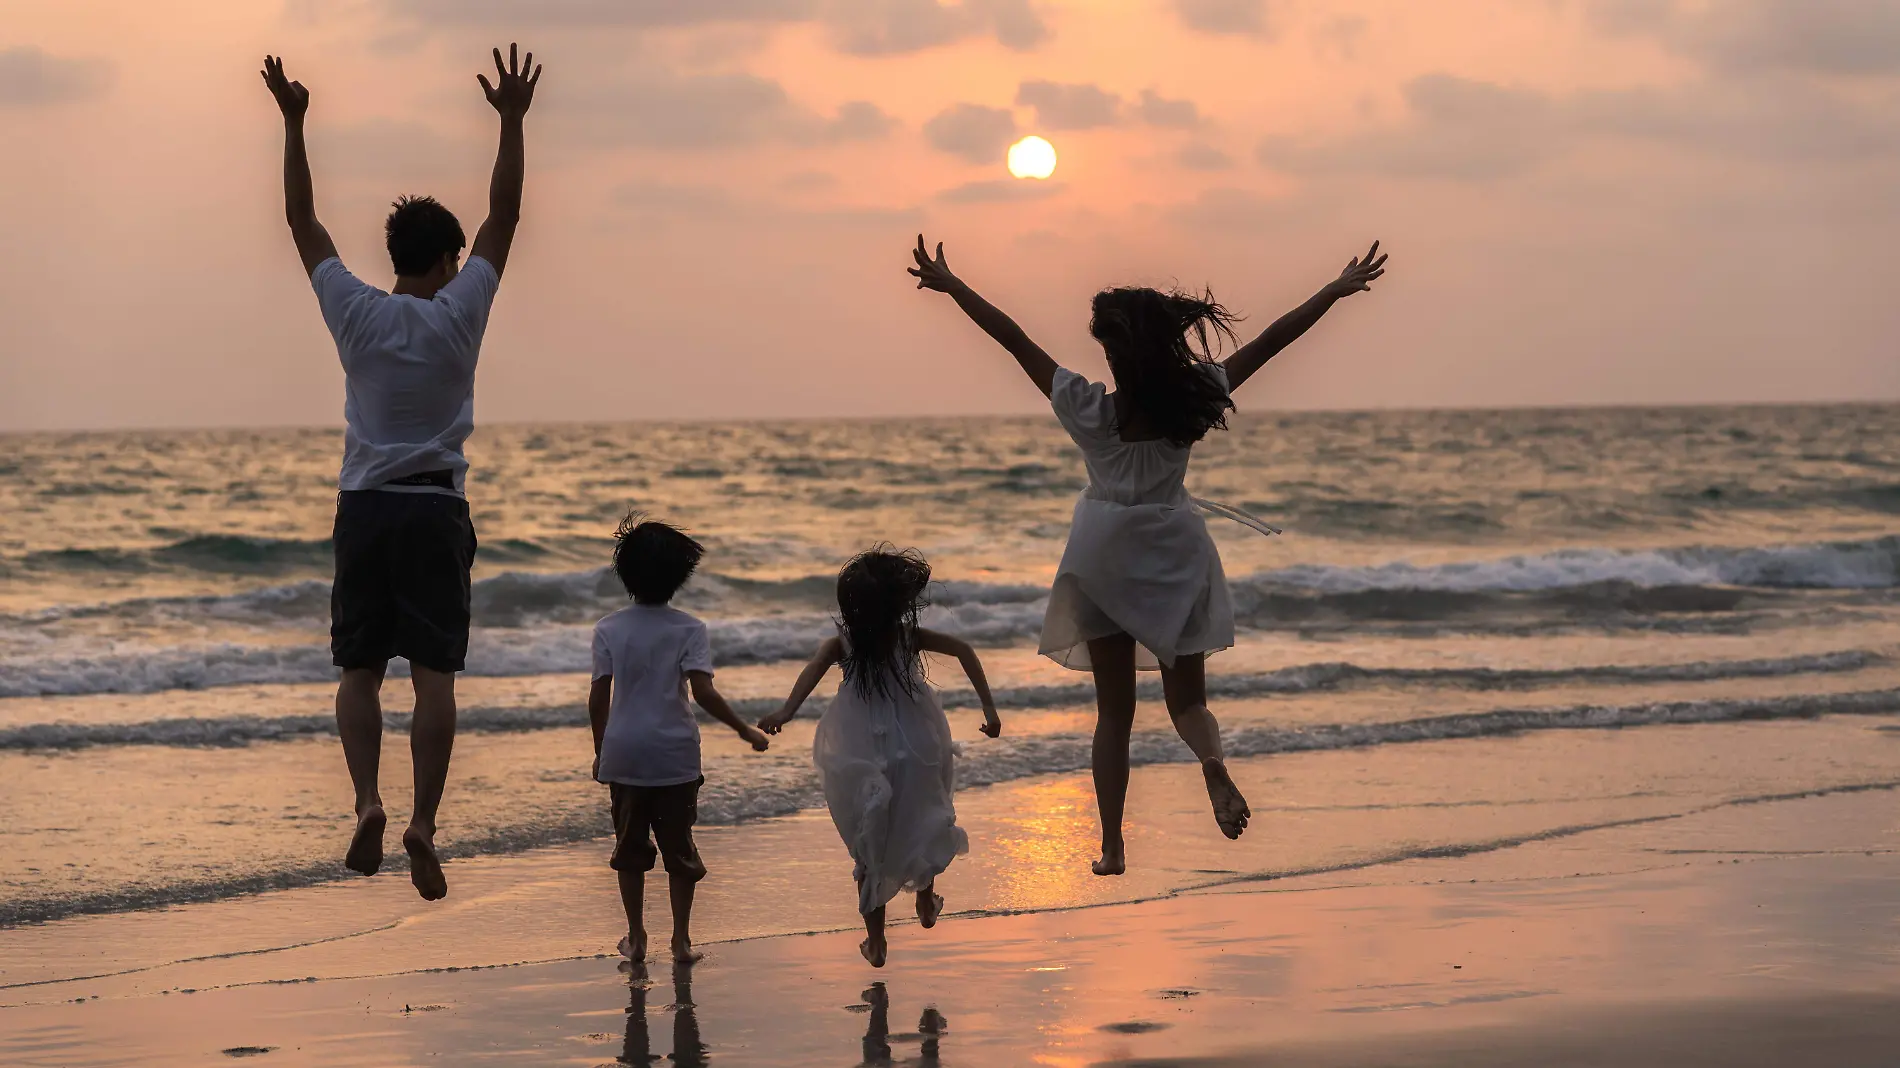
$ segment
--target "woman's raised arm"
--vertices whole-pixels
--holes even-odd
[[[1311,328],[1338,300],[1355,293],[1369,290],[1371,282],[1382,276],[1387,256],[1378,254],[1379,244],[1376,240],[1364,257],[1351,259],[1340,275],[1300,306],[1280,317],[1257,337],[1223,361],[1230,390],[1235,390],[1272,358]]]
[[[937,246],[934,260],[927,250],[924,238],[920,233],[913,255],[917,265],[907,271],[918,279],[918,288],[948,293],[969,317],[1012,355],[1045,397],[1050,394],[1057,363],[1028,336],[1014,320],[983,298],[950,271],[946,263],[941,242]]]

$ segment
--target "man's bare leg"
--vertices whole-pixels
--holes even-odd
[[[457,713],[454,692],[454,675],[412,664],[412,679],[416,700],[411,733],[411,745],[415,787],[415,812],[402,840],[410,858],[412,882],[425,900],[439,900],[447,895],[447,885],[433,841],[436,830],[436,816],[443,793],[453,747]]]
[[[1101,827],[1102,855],[1090,868],[1098,876],[1114,876],[1124,874],[1126,866],[1122,826],[1129,776],[1129,746],[1136,706],[1134,639],[1124,634],[1088,642],[1097,695],[1098,720],[1093,739],[1092,770]]]
[[[1226,769],[1218,722],[1206,705],[1205,654],[1178,657],[1173,667],[1163,665],[1162,676],[1165,699],[1174,726],[1201,764],[1214,815],[1223,834],[1230,839],[1237,839],[1248,825],[1251,810]]]
[[[669,896],[673,919],[673,934],[670,946],[675,964],[692,964],[702,959],[704,954],[693,948],[690,933],[690,921],[695,892],[696,880],[689,875],[668,873]]]
[[[355,793],[354,812],[358,820],[345,861],[347,868],[365,875],[376,875],[383,858],[383,835],[387,821],[379,791],[379,775],[382,727],[380,689],[387,664],[371,668],[344,669],[334,703],[338,730]]]

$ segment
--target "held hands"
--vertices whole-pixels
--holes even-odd
[[[782,708],[777,712],[771,713],[761,719],[757,725],[757,729],[769,735],[776,735],[793,716],[794,710],[787,708]]]
[[[518,118],[525,115],[531,105],[535,87],[541,74],[541,68],[534,65],[532,52],[527,53],[525,62],[517,64],[517,46],[511,42],[508,64],[504,67],[499,48],[492,50],[497,73],[496,83],[492,86],[484,75],[478,74],[478,78],[488,102],[505,118]]]
[[[301,120],[306,111],[309,101],[309,91],[301,83],[288,80],[284,72],[282,58],[266,55],[263,68],[260,74],[284,116],[288,120]]]
[[[948,267],[944,256],[942,242],[937,243],[935,258],[930,257],[923,235],[919,234],[916,248],[911,250],[917,266],[906,271],[918,279],[917,288],[942,292],[948,292],[961,283]]]
[[[769,748],[770,742],[758,726],[745,725],[739,731],[740,737],[750,744],[755,752],[764,752]]]
[[[1351,259],[1338,278],[1326,286],[1324,291],[1336,300],[1358,292],[1369,291],[1371,282],[1383,274],[1387,256],[1378,254],[1379,242],[1374,241],[1365,257]]]

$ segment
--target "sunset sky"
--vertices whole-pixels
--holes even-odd
[[[1386,280],[1342,307],[1238,398],[1242,409],[1889,399],[1900,397],[1900,313],[1884,257],[1900,226],[1900,4],[1843,0],[173,0],[14,0],[0,29],[0,429],[341,423],[341,372],[281,218],[281,123],[256,71],[268,50],[312,90],[309,136],[320,214],[350,266],[378,286],[390,284],[380,220],[395,193],[435,192],[474,230],[481,221],[497,123],[475,83],[491,45],[517,40],[547,66],[529,122],[525,217],[485,344],[476,398],[480,421],[701,418],[1037,411],[1041,398],[943,296],[916,292],[903,270],[916,232],[945,242],[951,265],[1068,364],[1102,373],[1085,328],[1089,293],[1116,282],[1208,284],[1256,330],[1308,295],[1376,237],[1393,256]],[[1007,144],[1030,133],[1054,143],[1060,163],[1046,183],[1009,177]]]

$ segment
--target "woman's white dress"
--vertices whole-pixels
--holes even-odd
[[[967,832],[957,826],[953,801],[955,785],[954,750],[947,719],[935,692],[921,678],[914,680],[914,697],[893,686],[891,698],[866,699],[849,679],[844,682],[817,725],[813,753],[833,821],[853,859],[860,895],[860,912],[868,914],[902,892],[926,888],[957,856],[968,852]]]
[[[1090,670],[1087,641],[1120,633],[1130,634],[1138,644],[1137,666],[1149,670],[1182,656],[1231,648],[1235,639],[1233,611],[1217,549],[1184,484],[1191,450],[1163,440],[1125,442],[1117,434],[1114,406],[1105,386],[1060,367],[1053,377],[1050,400],[1056,416],[1082,452],[1090,481],[1076,503],[1072,525],[1047,606],[1039,650],[1067,668]],[[1207,370],[1227,390],[1225,369],[1208,363]]]

